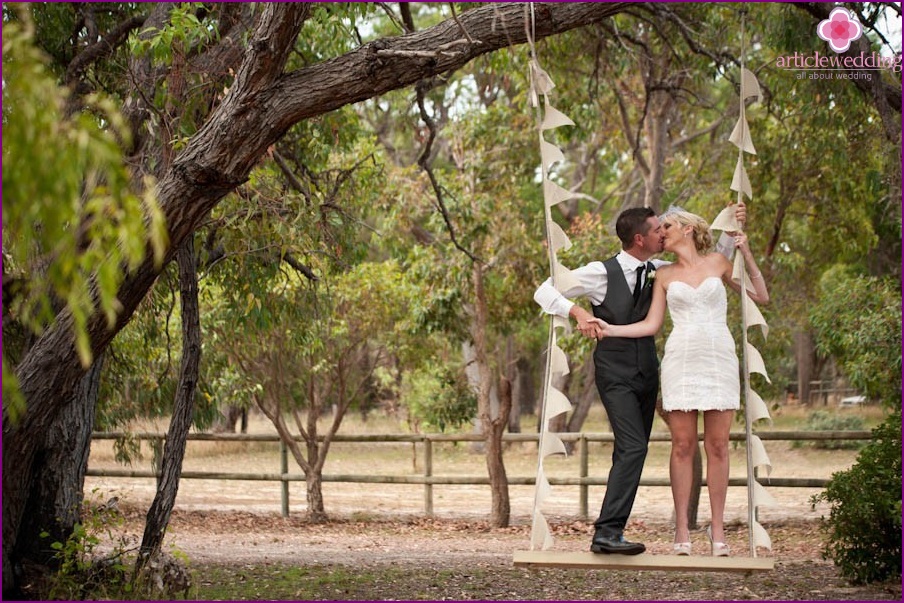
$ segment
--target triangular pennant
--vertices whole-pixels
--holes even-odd
[[[550,234],[553,249],[556,253],[561,250],[568,250],[572,245],[570,240],[562,228],[556,223],[551,221],[549,226]]]
[[[750,181],[742,160],[741,156],[739,155],[730,189],[737,192],[741,192],[746,195],[748,199],[752,199],[752,190]]]
[[[541,158],[544,166],[547,170],[555,163],[564,161],[565,158],[563,153],[560,148],[556,145],[541,139]]]
[[[564,444],[560,438],[554,434],[546,432],[541,435],[541,446],[540,453],[542,458],[556,454],[566,455],[566,449]]]
[[[561,202],[575,197],[575,194],[548,179],[544,181],[544,198],[547,207],[551,207]]]
[[[710,227],[713,230],[719,230],[729,232],[734,232],[740,230],[740,228],[735,215],[735,205],[733,204],[723,209],[712,223]]]
[[[572,327],[571,323],[567,318],[557,315],[552,317],[553,329],[560,328],[564,329],[564,335],[570,335],[572,332]]]
[[[551,486],[542,467],[538,467],[538,473],[536,481],[536,492],[535,496],[538,507],[549,498],[552,492]]]
[[[533,83],[536,89],[540,94],[545,95],[547,94],[556,86],[546,71],[542,69],[536,61],[532,61],[531,63],[533,78]]]
[[[752,526],[753,528],[753,542],[755,547],[760,547],[765,548],[771,551],[772,549],[771,539],[766,531],[759,522],[754,521]]]
[[[771,474],[772,467],[770,459],[760,438],[755,435],[751,435],[748,444],[752,458],[753,464],[756,467],[765,467],[767,475]]]
[[[580,286],[580,282],[569,269],[565,268],[562,264],[556,261],[554,264],[553,283],[554,287],[561,293],[565,295],[571,288]]]
[[[738,148],[750,154],[756,155],[756,151],[751,138],[748,125],[743,110],[728,140],[733,143]]]
[[[753,300],[749,299],[745,303],[745,319],[747,328],[754,326],[760,325],[764,338],[768,338],[769,327],[757,306]]]
[[[753,499],[755,507],[766,506],[775,506],[778,504],[775,498],[770,494],[768,492],[764,486],[754,479],[753,484]]]
[[[572,409],[572,405],[564,393],[554,387],[550,386],[547,393],[546,408],[546,417],[551,418],[570,411]]]
[[[740,284],[743,281],[745,289],[755,294],[755,289],[753,284],[746,272],[744,268],[744,261],[741,253],[735,255],[733,266],[732,277],[733,281]]]
[[[570,371],[568,364],[567,357],[564,351],[556,345],[553,345],[550,352],[552,356],[550,360],[550,369],[553,374],[564,375],[568,374]]]
[[[757,393],[750,388],[747,393],[747,397],[746,401],[751,424],[764,419],[768,421],[772,425],[772,419],[765,403]]]
[[[547,130],[566,125],[575,125],[573,121],[567,116],[553,107],[552,105],[547,103],[544,114],[544,117],[541,126],[541,130]]]
[[[746,346],[747,360],[748,373],[756,373],[760,374],[765,378],[767,382],[771,383],[771,381],[766,370],[762,357],[757,349],[753,345],[748,342]]]
[[[755,97],[753,102],[759,102],[763,96],[756,76],[752,72],[745,68],[741,68],[741,73],[740,96],[742,102],[751,97]]]
[[[533,515],[531,534],[531,546],[532,550],[540,549],[541,550],[547,550],[552,546],[553,540],[546,520],[540,511],[535,509]]]

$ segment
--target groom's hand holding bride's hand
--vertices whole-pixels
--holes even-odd
[[[579,306],[573,306],[571,313],[576,322],[577,329],[582,335],[596,339],[601,339],[603,336],[603,330],[606,325],[601,319],[597,318],[587,311]]]

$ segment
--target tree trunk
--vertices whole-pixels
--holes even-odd
[[[17,539],[20,544],[16,550],[15,558],[42,565],[54,565],[53,557],[56,551],[50,547],[54,542],[65,543],[72,533],[75,524],[81,520],[84,479],[88,460],[103,361],[103,356],[99,356],[80,383],[73,399],[46,433],[43,447],[34,462],[42,467],[41,479],[35,481],[28,503],[29,513],[25,515]],[[15,576],[13,572],[4,567],[4,593],[13,585],[6,583]],[[40,534],[46,531],[49,536],[42,538]]]
[[[798,331],[795,335],[795,348],[797,363],[798,398],[800,404],[810,405],[810,382],[813,377],[813,373],[815,356],[812,334],[809,330]]]
[[[507,527],[510,520],[510,501],[507,478],[503,457],[502,437],[511,407],[511,384],[503,378],[502,382],[505,392],[500,391],[500,404],[494,415],[490,398],[492,373],[489,364],[487,349],[487,334],[488,312],[487,302],[484,286],[484,268],[475,262],[472,266],[472,282],[474,289],[474,299],[471,332],[474,348],[474,356],[479,375],[478,390],[478,414],[485,443],[485,454],[491,491],[491,503],[490,524],[495,527]]]
[[[199,309],[197,276],[193,240],[189,237],[182,246],[176,256],[179,272],[182,317],[182,357],[179,383],[174,403],[174,408],[165,444],[160,476],[154,501],[148,511],[145,528],[133,578],[138,578],[143,568],[160,550],[177,495],[188,433],[191,426],[198,379],[201,353],[201,333]]]
[[[306,476],[306,498],[308,509],[308,518],[311,522],[320,523],[327,521],[327,517],[322,492],[322,476],[320,472],[310,471]]]
[[[518,415],[526,415],[535,416],[537,413],[537,404],[538,404],[531,362],[523,356],[519,356],[516,362],[515,378],[513,382],[513,411],[516,407]]]
[[[302,25],[312,9],[311,3],[271,3],[262,5],[257,26],[250,36],[243,57],[227,94],[157,182],[156,196],[166,222],[170,246],[160,264],[150,254],[145,262],[125,276],[117,296],[123,308],[111,329],[101,311],[88,319],[87,330],[93,355],[102,353],[115,335],[127,324],[164,266],[222,198],[244,182],[268,149],[296,123],[398,89],[463,66],[479,55],[526,42],[526,5],[499,3],[479,7],[420,32],[373,41],[347,54],[288,73],[284,69]],[[64,309],[17,366],[16,373],[28,411],[14,426],[4,413],[3,458],[3,539],[4,568],[9,568],[30,490],[45,468],[42,463],[34,465],[43,437],[69,401],[85,371],[74,346],[72,312]],[[535,40],[597,22],[623,11],[629,3],[536,4],[533,32]],[[464,30],[479,43],[458,45]],[[446,46],[456,51],[439,53],[435,49]],[[419,56],[419,52],[434,52],[434,57]]]

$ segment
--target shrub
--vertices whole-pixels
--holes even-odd
[[[874,439],[863,448],[853,466],[847,470],[835,473],[824,491],[810,499],[815,504],[823,500],[831,505],[830,516],[824,523],[828,537],[823,553],[825,558],[831,558],[844,576],[856,585],[900,578],[902,566],[901,445],[901,415],[897,412],[873,431]]]
[[[861,417],[854,415],[841,415],[824,411],[815,411],[808,416],[806,427],[808,431],[858,431],[864,429],[864,423]],[[817,440],[809,442],[812,447],[822,449],[856,449],[862,447],[863,443],[855,440]]]

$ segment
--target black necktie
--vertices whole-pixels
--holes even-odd
[[[633,299],[635,304],[638,302],[642,288],[643,275],[646,268],[646,264],[639,266],[636,270],[636,281],[633,292]]]

